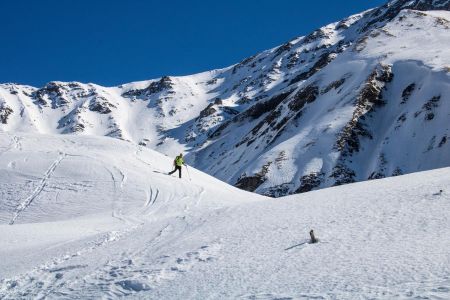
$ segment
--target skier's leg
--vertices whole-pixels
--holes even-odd
[[[168,173],[170,175],[174,173],[174,171],[175,173],[177,169],[175,168],[174,170]]]
[[[182,169],[182,167],[180,166],[176,167],[178,168],[179,174],[179,178],[182,178],[182,173],[181,175]]]

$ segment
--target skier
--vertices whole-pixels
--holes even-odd
[[[174,170],[168,173],[170,175],[174,173],[178,170],[179,172],[179,178],[183,177],[182,176],[181,171],[182,173],[182,165],[186,165],[183,159],[183,155],[181,152],[174,160]]]

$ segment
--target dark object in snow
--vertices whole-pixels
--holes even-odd
[[[439,191],[439,192],[433,194],[433,196],[438,196],[442,195],[443,191],[442,189],[440,190]]]
[[[310,243],[313,244],[318,242],[318,240],[316,238],[314,234],[314,231],[312,230],[310,230],[310,236],[311,238]]]

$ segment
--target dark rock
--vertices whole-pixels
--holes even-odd
[[[403,90],[402,95],[402,99],[401,104],[405,104],[409,99],[411,95],[415,89],[416,85],[415,83],[412,83],[409,85]]]
[[[275,197],[281,197],[290,194],[290,190],[292,185],[291,183],[285,183],[279,185],[273,186],[268,189],[263,193],[265,196],[277,198]]]
[[[398,125],[394,128],[396,129],[400,128],[402,123],[404,123],[405,122],[407,118],[405,113],[403,113],[397,120]]]
[[[433,119],[435,115],[434,110],[439,107],[439,103],[441,98],[440,94],[439,96],[434,96],[423,105],[421,110],[416,112],[415,111],[414,117],[418,117],[422,112],[425,112],[426,113],[425,118],[426,121],[432,120]]]
[[[232,115],[238,115],[239,113],[239,111],[230,107],[225,107],[227,106],[223,107],[222,106],[222,111],[227,114]]]
[[[356,176],[355,172],[348,167],[340,163],[338,163],[333,169],[332,173],[330,177],[335,179],[335,183],[334,186],[338,186],[341,185],[355,182],[355,176]]]
[[[386,23],[394,19],[402,10],[407,9],[423,11],[434,10],[450,10],[450,1],[444,0],[400,0],[396,1],[390,1],[384,5],[368,14],[373,17],[368,19],[371,20],[362,27],[361,32],[367,31],[374,27],[381,26]]]
[[[241,177],[235,185],[238,188],[248,191],[252,192],[254,191],[265,181],[264,178],[258,175],[254,175],[256,176],[245,177]]]
[[[34,98],[36,104],[43,106],[48,106],[47,100],[50,100],[52,104],[52,108],[56,108],[68,104],[69,102],[64,96],[67,91],[64,86],[55,82],[50,82],[43,87],[44,88],[39,89],[32,93],[32,97]]]
[[[439,96],[435,96],[431,98],[428,102],[424,104],[423,109],[427,110],[425,111],[431,111],[433,108],[437,108],[439,106],[439,102],[441,98],[440,94]]]
[[[391,176],[398,176],[403,175],[403,172],[398,166],[393,172]]]
[[[303,193],[308,192],[312,190],[317,187],[319,187],[322,181],[325,174],[323,173],[319,173],[315,172],[307,175],[302,176],[300,179],[300,187],[294,192],[297,193]]]
[[[387,177],[383,174],[378,172],[372,172],[370,176],[369,175],[368,180],[381,179]]]
[[[256,119],[263,115],[264,114],[273,111],[281,102],[287,98],[287,96],[292,92],[290,91],[282,93],[281,93],[275,96],[274,96],[268,100],[263,102],[259,102],[252,106],[248,109],[240,116],[239,120],[241,121],[247,118]]]
[[[96,112],[98,112],[101,114],[108,114],[112,112],[111,108],[116,108],[116,106],[109,102],[106,98],[102,97],[96,97],[92,99],[91,100],[89,106],[89,110]]]
[[[319,94],[319,88],[313,83],[302,89],[294,95],[288,105],[289,109],[293,110],[294,111],[299,111],[303,108],[306,103],[310,103],[314,102]]]
[[[289,55],[287,58],[288,62],[287,67],[289,69],[293,68],[297,63],[299,59],[300,55],[298,52],[294,52],[290,54]]]
[[[434,113],[430,112],[431,113],[427,113],[425,117],[425,120],[430,121],[433,119],[434,119],[435,115]]]
[[[216,79],[218,78],[214,78],[206,82],[207,85],[212,85],[216,84],[218,80]]]
[[[253,61],[257,56],[258,55],[254,55],[252,56],[247,58],[242,61],[233,67],[232,72],[232,74],[234,74],[238,71],[237,70],[247,65]]]
[[[345,83],[346,79],[344,76],[343,78],[342,78],[331,83],[324,89],[321,92],[321,94],[325,94],[329,92],[332,89],[337,89]]]
[[[329,38],[323,30],[319,29],[316,30],[312,32],[312,33],[308,35],[303,39],[303,43],[305,44],[310,43],[319,39],[329,39]]]
[[[393,75],[390,66],[380,65],[370,75],[360,93],[357,99],[354,111],[351,119],[340,133],[336,143],[336,149],[343,152],[342,155],[346,156],[355,152],[359,152],[360,144],[359,138],[364,137],[372,139],[372,135],[366,127],[364,123],[365,116],[370,113],[374,112],[376,107],[384,105],[385,102],[382,98],[382,89],[386,83],[392,81]]]
[[[441,147],[447,143],[447,136],[443,136],[438,146],[439,147]]]
[[[73,129],[74,132],[83,132],[85,128],[85,125],[81,123],[79,123],[75,125]]]
[[[8,119],[9,117],[13,112],[13,110],[9,107],[2,103],[0,106],[0,122],[3,124],[7,124]]]
[[[253,99],[245,95],[241,97],[236,103],[241,105],[243,104],[247,104],[251,102],[252,100]]]
[[[220,136],[225,129],[231,124],[233,123],[231,122],[233,121],[229,120],[227,121],[226,121],[220,125],[213,131],[212,131],[208,134],[208,138],[211,139],[215,138]]]
[[[239,178],[235,185],[235,186],[239,188],[247,191],[254,192],[261,184],[265,182],[266,178],[265,177],[272,162],[269,162],[263,166],[260,172],[257,173],[252,176],[246,176],[245,174]]]
[[[287,43],[282,45],[278,47],[275,51],[273,59],[282,54],[285,52],[289,51],[291,50],[293,45],[289,42]]]
[[[335,54],[333,53],[323,53],[316,62],[312,67],[312,68],[307,71],[300,74],[295,77],[290,81],[290,85],[298,82],[307,79],[322,69],[327,65],[335,58]]]
[[[207,107],[200,112],[199,118],[203,118],[211,115],[215,113],[217,111],[213,106],[215,105],[212,103],[210,103]]]
[[[172,92],[173,84],[171,78],[167,76],[163,76],[159,81],[155,81],[150,83],[149,86],[144,89],[132,90],[130,90],[122,94],[123,97],[146,97],[160,92],[165,91],[169,94],[173,94],[174,92],[173,90]]]
[[[348,27],[350,26],[345,23],[348,22],[348,19],[345,19],[341,21],[336,25],[335,30],[344,30],[350,28]]]

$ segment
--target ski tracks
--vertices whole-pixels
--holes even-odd
[[[48,183],[49,180],[56,169],[61,162],[67,155],[64,153],[60,152],[58,157],[50,166],[45,173],[43,177],[31,195],[19,204],[14,214],[9,223],[9,225],[13,225],[19,216],[26,208],[30,206],[33,201],[38,197]]]
[[[61,280],[70,274],[71,270],[78,274],[81,269],[88,268],[89,265],[77,263],[73,264],[68,264],[71,260],[79,259],[83,256],[109,244],[118,241],[127,231],[111,231],[90,242],[84,247],[75,252],[67,253],[31,270],[25,274],[18,275],[12,278],[0,280],[0,299],[45,299],[48,295],[59,296],[65,295],[60,291],[65,289],[67,285],[71,284],[71,281]]]
[[[11,138],[11,142],[5,147],[0,148],[0,156],[5,153],[9,151],[14,147],[12,146],[16,143],[15,142],[14,138]]]
[[[185,222],[177,222],[168,224],[161,229],[152,240],[146,242],[139,247],[134,251],[124,252],[117,258],[113,258],[107,261],[103,266],[92,273],[86,274],[81,279],[69,288],[75,290],[77,294],[86,297],[98,298],[101,295],[111,298],[117,298],[129,296],[144,296],[139,292],[145,292],[145,297],[152,297],[151,291],[159,285],[167,281],[173,280],[194,268],[199,264],[209,263],[217,260],[221,247],[220,243],[215,243],[198,247],[190,251],[183,251],[180,253],[169,253],[163,250],[165,245],[172,244],[187,230]]]
[[[147,193],[147,198],[146,202],[144,206],[146,208],[145,211],[146,212],[148,212],[148,208],[153,205],[154,205],[159,195],[159,189],[156,189],[156,192],[154,193],[152,188],[150,187],[148,192]]]
[[[14,136],[13,139],[15,148],[20,151],[22,151],[22,145],[20,141],[21,138],[17,136]]]

